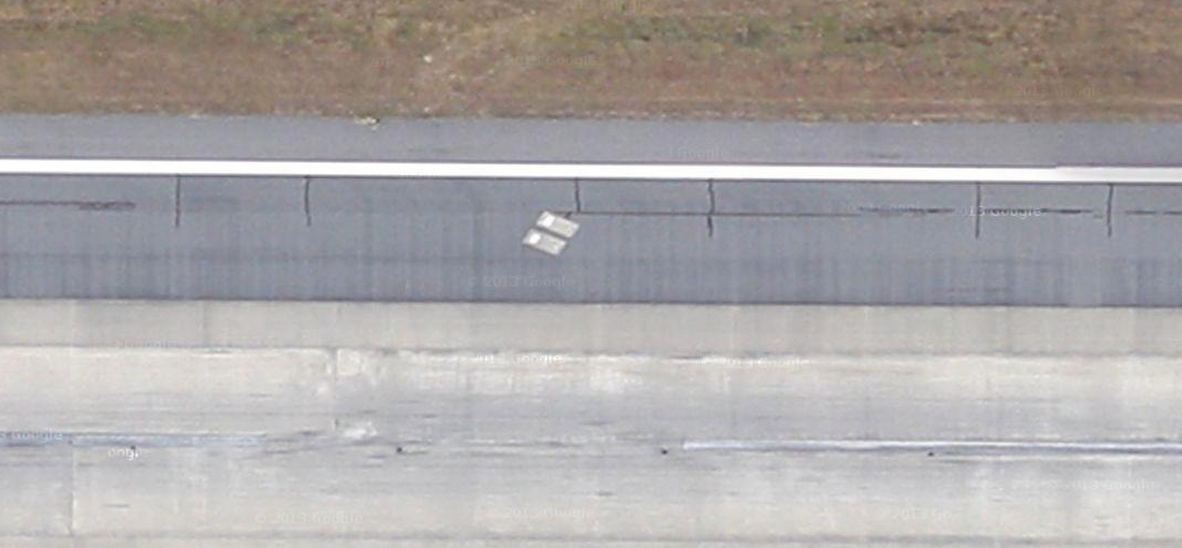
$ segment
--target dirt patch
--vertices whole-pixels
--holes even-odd
[[[267,0],[0,0],[0,110],[8,112],[137,112],[251,114],[538,116],[743,118],[837,120],[1182,120],[1182,0],[935,0],[908,2],[893,0],[649,0],[463,0]]]

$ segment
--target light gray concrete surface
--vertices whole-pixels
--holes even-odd
[[[1092,185],[1005,186],[827,183],[612,183],[592,181],[469,180],[221,179],[215,178],[0,176],[0,298],[29,298],[608,303],[1105,306],[1182,307],[1182,217],[1182,188]],[[522,237],[543,209],[569,215],[583,227],[558,258],[522,246]]]
[[[0,370],[8,380],[0,388],[0,546],[276,546],[637,546],[1174,546],[1181,542],[1182,382],[1177,357],[841,356],[819,354],[765,358],[662,358],[649,356],[359,350],[0,348]]]
[[[107,539],[88,539],[84,545],[88,548],[122,548],[126,547],[175,548],[211,547],[216,548],[318,548],[326,545],[324,539],[275,538],[229,539],[203,537],[199,539],[161,538],[131,539],[127,538]],[[336,548],[435,548],[442,547],[475,548],[567,548],[571,543],[560,541],[535,541],[522,539],[465,541],[461,540],[342,539],[334,538],[329,546]],[[746,548],[809,548],[820,546],[827,548],[856,548],[866,546],[867,542],[830,539],[802,541],[746,542],[740,545]],[[596,540],[593,544],[618,548],[684,548],[688,544],[683,542],[657,542],[614,540]],[[22,538],[12,537],[14,548],[70,548],[77,545],[72,541],[64,539]],[[918,545],[910,542],[901,543],[886,539],[877,539],[873,545],[878,548],[910,548]],[[980,542],[944,539],[939,546],[949,548],[981,547]],[[699,541],[688,545],[698,547],[721,548],[735,545],[734,541]],[[1170,547],[1169,541],[1163,542],[1143,541],[1137,546],[1154,547]]]
[[[45,301],[0,300],[0,346],[84,346],[258,348],[343,348],[589,354],[641,354],[665,356],[843,354],[1021,355],[1088,356],[1115,355],[1182,355],[1182,311],[1175,309],[1070,309],[1002,307],[894,307],[610,305],[455,304],[437,303],[390,304],[364,303]]]
[[[333,407],[321,397],[331,391],[332,352],[311,350],[262,350],[246,353],[198,353],[180,363],[177,352],[152,349],[115,349],[78,352],[68,349],[10,348],[4,352],[5,383],[0,388],[0,398],[21,412],[5,419],[9,430],[42,431],[47,424],[56,425],[54,431],[139,431],[162,435],[230,431],[240,426],[235,417],[224,423],[219,419],[243,414],[253,417],[251,431],[298,431],[322,426]],[[175,363],[172,369],[162,371],[160,366]],[[204,413],[190,413],[196,409],[207,409]]]

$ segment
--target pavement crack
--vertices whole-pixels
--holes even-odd
[[[311,227],[312,225],[311,196],[310,194],[311,188],[311,177],[304,177],[303,198],[304,209],[306,224],[306,226]]]
[[[973,210],[974,226],[974,236],[976,240],[981,238],[982,186],[979,182],[975,186],[975,206]]]
[[[1115,189],[1115,185],[1109,184],[1108,189],[1106,215],[1107,234],[1108,238],[1113,238],[1113,205]]]
[[[1062,441],[1028,440],[815,440],[699,440],[685,441],[682,445],[683,451],[734,451],[757,452],[810,453],[822,452],[887,454],[896,453],[939,453],[945,455],[976,456],[1057,456],[1082,455],[1119,457],[1128,456],[1159,456],[1182,457],[1182,443],[1158,441]]]
[[[716,213],[716,195],[713,180],[708,180],[707,188],[709,199],[709,212],[707,219],[708,237],[713,238],[714,234],[714,216]]]
[[[181,178],[179,175],[174,177],[175,186],[174,197],[174,228],[178,228],[181,226],[182,198],[182,187]]]

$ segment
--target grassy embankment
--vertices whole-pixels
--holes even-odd
[[[857,1],[819,0],[400,0],[0,0],[0,112],[139,112],[261,114],[320,114],[354,116],[426,115],[735,118],[825,120],[1182,120],[1182,2],[1171,0],[879,0]]]

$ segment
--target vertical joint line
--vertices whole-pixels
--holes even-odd
[[[304,202],[304,209],[306,221],[306,226],[311,227],[312,225],[312,217],[310,199],[310,191],[311,177],[305,175],[304,180],[303,198]]]
[[[1108,186],[1107,209],[1106,215],[1107,233],[1108,238],[1113,238],[1113,208],[1115,185],[1110,183]]]
[[[74,536],[76,531],[76,527],[75,523],[77,515],[78,498],[77,495],[77,476],[78,472],[77,453],[76,449],[71,445],[69,450],[71,463],[70,478],[70,495],[67,510],[68,521],[67,526],[69,535]]]
[[[975,186],[976,191],[975,204],[973,212],[974,224],[974,233],[975,239],[980,239],[981,235],[982,199],[982,185],[978,182]]]
[[[181,224],[181,197],[182,187],[180,174],[174,176],[175,187],[174,196],[175,203],[174,204],[174,228],[179,228]]]
[[[707,180],[707,187],[709,199],[709,211],[707,217],[708,236],[712,238],[714,234],[714,216],[716,212],[716,198],[714,186],[714,179]]]
[[[582,213],[581,192],[581,184],[580,179],[576,178],[574,181],[574,193],[576,208],[576,213]]]

